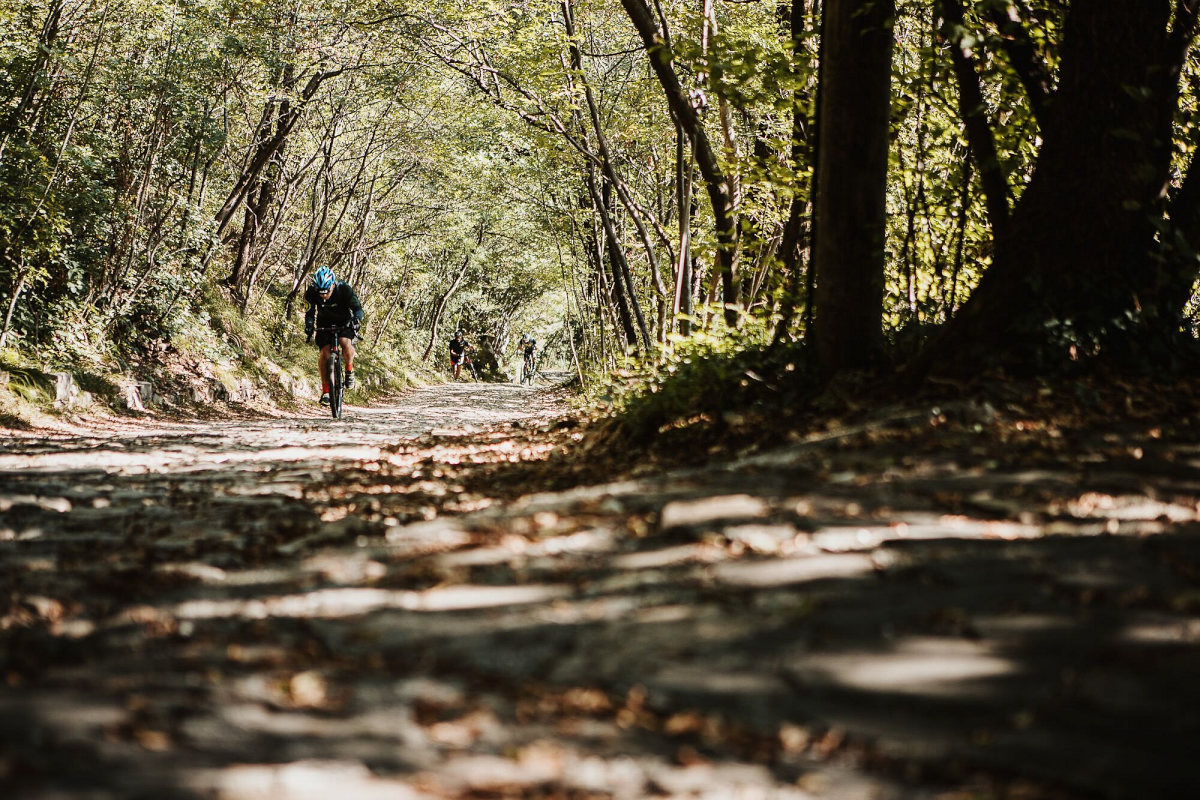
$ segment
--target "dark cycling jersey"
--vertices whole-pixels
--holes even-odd
[[[450,339],[450,355],[451,359],[457,361],[462,359],[462,354],[466,352],[470,345],[466,337],[459,339]]]
[[[304,300],[309,306],[305,316],[305,330],[312,330],[314,326],[324,328],[336,326],[342,327],[360,322],[363,316],[362,304],[354,291],[346,282],[339,281],[328,299],[322,299],[314,287],[309,286],[304,295]]]

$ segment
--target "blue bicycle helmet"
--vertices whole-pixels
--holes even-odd
[[[336,285],[336,278],[332,270],[327,267],[321,267],[315,273],[312,278],[311,285],[316,291],[321,292],[331,290]]]

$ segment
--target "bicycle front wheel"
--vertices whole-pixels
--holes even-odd
[[[342,411],[342,396],[343,392],[342,377],[340,365],[340,356],[335,348],[330,354],[327,366],[327,379],[330,391],[330,408],[333,419],[340,419]]]

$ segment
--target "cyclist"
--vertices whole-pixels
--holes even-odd
[[[523,377],[531,379],[535,369],[535,359],[537,347],[536,340],[527,333],[522,335],[519,347],[523,355],[524,367]]]
[[[352,341],[357,337],[363,315],[362,305],[354,290],[346,282],[337,280],[332,270],[327,267],[320,267],[314,274],[304,297],[309,306],[305,315],[306,341],[311,343],[316,332],[316,345],[320,347],[319,366],[322,383],[321,404],[329,404],[330,387],[326,381],[325,373],[331,347],[336,344],[340,346],[345,366],[344,387],[348,389],[354,384],[353,361],[356,352]]]
[[[466,339],[463,331],[458,329],[449,343],[449,352],[453,375],[454,380],[458,380],[460,372],[467,354],[473,348]]]

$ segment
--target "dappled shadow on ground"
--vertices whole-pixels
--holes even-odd
[[[0,695],[0,779],[23,797],[417,797],[1128,798],[1193,796],[1200,787],[1189,762],[1200,727],[1200,520],[1200,457],[1190,420],[1108,436],[1031,431],[1006,438],[1004,413],[907,409],[860,425],[837,427],[743,459],[537,494],[555,448],[579,435],[496,420],[471,432],[449,425],[362,443],[368,450],[296,453],[233,429],[182,464],[149,445],[132,461],[100,456],[87,468],[53,458],[3,468],[0,577],[11,590],[0,623],[5,688]],[[97,453],[122,453],[116,442],[99,435]],[[469,417],[471,400],[448,403]]]

